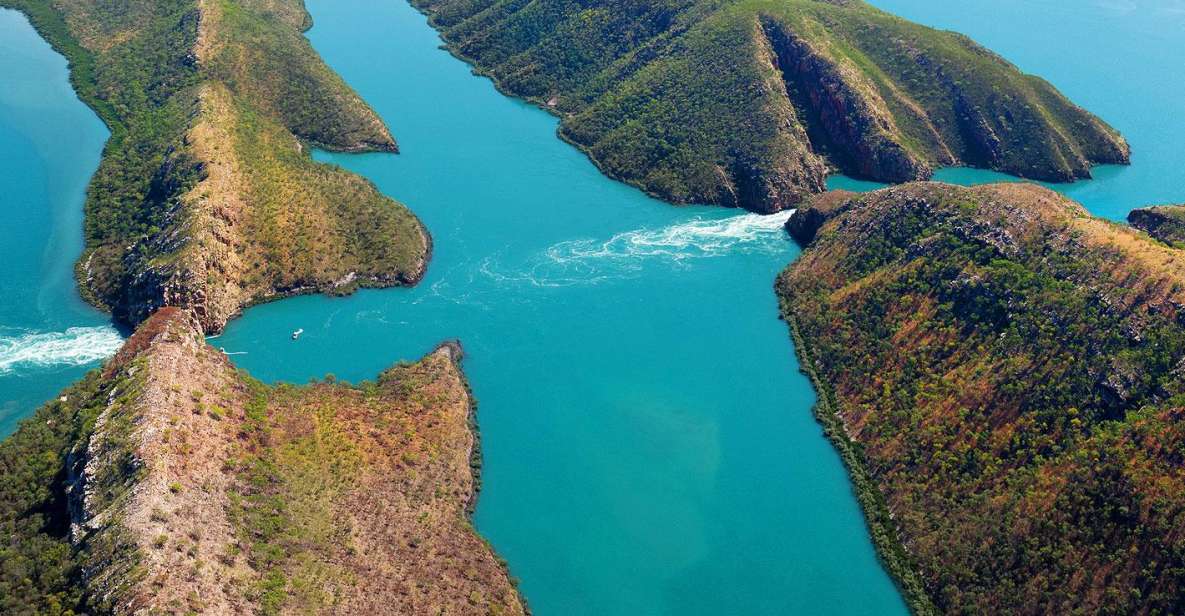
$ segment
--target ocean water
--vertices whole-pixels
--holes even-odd
[[[388,120],[402,150],[401,155],[317,155],[365,175],[417,213],[435,237],[435,253],[426,278],[416,288],[366,291],[349,298],[303,297],[253,308],[214,341],[259,379],[299,382],[328,373],[352,381],[370,378],[395,361],[417,358],[444,339],[459,338],[467,352],[465,367],[477,398],[485,468],[475,525],[508,561],[535,613],[542,615],[904,613],[903,601],[877,561],[841,464],[812,417],[813,392],[800,373],[772,289],[774,277],[798,252],[781,228],[789,213],[767,217],[710,207],[674,208],[603,177],[582,154],[555,138],[556,118],[501,94],[445,51],[424,17],[400,1],[312,0],[308,4],[316,24],[308,35],[322,56]],[[289,334],[300,327],[305,333],[294,343]]]
[[[0,436],[9,434],[18,420],[115,351],[123,341],[106,316],[84,304],[77,295],[71,267],[82,250],[82,206],[85,187],[96,166],[108,134],[100,119],[76,97],[69,83],[66,61],[38,36],[22,13],[0,8],[0,248]]]
[[[402,154],[316,155],[365,175],[420,216],[435,237],[436,251],[426,279],[416,288],[366,291],[348,298],[301,297],[253,308],[212,342],[262,380],[300,382],[330,374],[353,381],[366,380],[396,361],[417,358],[445,339],[458,338],[468,351],[465,367],[478,399],[485,468],[475,524],[509,563],[536,614],[895,614],[906,609],[877,561],[842,467],[809,412],[815,399],[796,362],[772,292],[773,276],[799,253],[779,228],[788,214],[766,217],[715,208],[668,206],[603,177],[580,153],[554,138],[555,118],[500,94],[445,52],[424,18],[399,0],[307,0],[317,25],[308,34],[319,52],[389,121]],[[11,10],[0,13],[0,215],[0,433],[119,344],[105,317],[81,304],[73,287],[70,267],[80,250],[81,196],[107,133],[68,88],[64,62]],[[874,0],[874,4],[919,22],[967,33],[1029,71],[1040,74],[1126,133],[1135,150],[1132,167],[1101,168],[1092,181],[1057,187],[1102,216],[1120,220],[1131,207],[1185,200],[1185,78],[1185,8],[1180,0],[972,0],[957,4],[926,0]],[[969,183],[1012,179],[980,170],[942,170],[937,179]],[[836,177],[832,185],[864,189],[874,186]]]
[[[1185,203],[1185,27],[1185,0],[964,0],[956,3],[933,0],[869,0],[872,5],[924,25],[960,32],[1000,54],[1026,72],[1044,77],[1073,101],[1096,114],[1123,133],[1133,148],[1132,165],[1095,168],[1093,180],[1048,186],[1080,202],[1095,215],[1122,221],[1131,209],[1154,204]],[[1018,180],[1002,174],[971,169],[948,169],[937,172],[935,180],[965,184]]]

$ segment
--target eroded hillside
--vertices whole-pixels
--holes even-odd
[[[891,183],[928,178],[935,167],[959,165],[986,167],[1036,179],[1059,181],[1088,177],[1092,163],[1126,163],[1129,146],[1112,128],[1067,100],[1045,81],[1022,73],[1003,59],[962,36],[918,26],[855,0],[674,0],[572,2],[567,0],[414,0],[431,18],[453,50],[496,79],[502,88],[558,111],[562,116],[560,135],[585,149],[604,171],[670,201],[715,203],[768,212],[792,206],[809,194],[822,191],[829,171]]]
[[[776,283],[784,314],[792,326],[805,367],[820,392],[819,416],[851,468],[878,547],[919,611],[954,613],[1025,613],[1170,614],[1185,611],[1185,266],[1185,253],[1123,226],[1090,217],[1082,207],[1050,191],[1026,184],[966,188],[937,184],[913,184],[864,195],[831,198],[797,213],[815,221],[817,237]]]
[[[396,150],[395,142],[378,116],[317,56],[301,32],[310,24],[301,0],[178,0],[118,2],[47,0],[4,0],[4,4],[24,10],[47,39],[70,60],[75,88],[111,128],[112,135],[87,193],[85,230],[86,248],[77,268],[83,295],[127,323],[138,324],[160,306],[193,307],[206,331],[217,331],[246,305],[283,295],[316,291],[348,292],[360,285],[411,284],[422,275],[431,246],[425,230],[407,209],[380,194],[368,180],[311,159],[306,144],[344,151]]]
[[[458,365],[460,348],[446,344],[415,364],[402,364],[357,387],[331,382],[269,388],[238,373],[223,354],[205,343],[196,320],[188,312],[166,307],[144,323],[107,365],[45,406],[0,446],[0,523],[6,531],[0,578],[0,607],[6,614],[62,612],[272,614],[290,613],[521,614],[524,610],[504,566],[474,531],[466,514],[475,497],[476,441],[472,423],[472,401]]]

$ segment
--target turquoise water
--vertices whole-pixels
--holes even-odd
[[[800,375],[771,290],[774,275],[798,253],[779,230],[784,216],[765,218],[716,208],[671,208],[601,176],[579,153],[555,139],[553,117],[502,95],[444,52],[423,18],[398,0],[309,0],[317,25],[309,34],[318,50],[392,124],[402,155],[317,155],[364,174],[416,211],[436,237],[436,253],[426,279],[416,288],[366,292],[344,299],[302,297],[254,308],[214,341],[259,378],[300,382],[329,373],[351,380],[367,379],[397,360],[417,358],[444,338],[460,338],[469,354],[465,365],[478,399],[486,469],[475,523],[510,564],[536,614],[893,614],[905,608],[876,561],[842,467],[809,414],[814,394]],[[81,195],[107,133],[69,89],[64,64],[14,12],[0,11],[0,245],[0,434],[119,343],[105,318],[77,300],[69,270],[80,249]],[[874,0],[877,5],[917,21],[968,33],[1030,72],[1038,73],[1121,129],[1133,143],[1134,166],[1100,169],[1094,181],[1058,187],[1103,216],[1120,219],[1135,205],[1185,200],[1185,165],[1180,164],[1185,132],[1185,7],[1178,1],[973,0],[955,4],[926,0]],[[970,183],[1004,177],[973,170],[945,170],[938,178]],[[833,185],[870,187],[837,177]],[[307,332],[297,343],[288,338],[297,327]]]
[[[1096,168],[1094,180],[1050,187],[1082,203],[1095,215],[1122,221],[1131,209],[1149,204],[1185,203],[1185,160],[1182,155],[1185,142],[1185,0],[964,0],[956,3],[933,0],[870,0],[871,4],[908,19],[934,27],[962,32],[1011,61],[1024,71],[1044,77],[1076,103],[1094,112],[1123,133],[1133,148],[1132,166]],[[994,173],[964,169],[939,171],[935,179],[966,184],[1016,179]]]
[[[78,299],[71,266],[81,251],[82,204],[85,187],[98,162],[108,132],[94,113],[77,99],[68,81],[66,61],[39,37],[22,14],[0,8],[0,188],[0,369],[0,437],[9,433],[18,420],[116,349],[122,340],[107,318]]]
[[[399,1],[315,0],[308,3],[317,25],[308,34],[319,51],[390,123],[403,152],[395,155],[318,155],[372,178],[382,190],[412,207],[435,236],[435,254],[425,280],[417,288],[362,292],[351,298],[304,297],[252,309],[215,341],[258,378],[299,382],[328,373],[350,380],[368,379],[397,360],[417,358],[445,338],[460,338],[468,354],[465,366],[479,402],[485,484],[476,515],[477,527],[509,562],[535,612],[541,615],[903,613],[902,601],[876,559],[841,464],[810,414],[814,394],[798,370],[772,291],[773,278],[798,252],[780,228],[787,215],[764,218],[716,208],[674,208],[601,176],[583,155],[555,138],[556,119],[535,108],[505,97],[444,51],[423,17]],[[295,344],[288,336],[297,327],[306,331]]]

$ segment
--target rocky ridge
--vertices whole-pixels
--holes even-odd
[[[149,318],[93,379],[93,389],[70,389],[0,446],[0,475],[7,490],[39,464],[38,456],[15,455],[45,424],[79,424],[81,432],[60,442],[59,469],[46,468],[24,486],[48,491],[42,510],[70,521],[68,531],[55,538],[45,526],[17,534],[15,541],[44,540],[68,550],[74,565],[59,587],[21,598],[22,609],[32,609],[48,597],[75,597],[75,611],[122,614],[163,613],[273,614],[290,613],[525,614],[525,610],[505,567],[474,530],[467,516],[476,494],[478,465],[472,400],[459,366],[461,347],[445,344],[418,362],[394,366],[374,381],[356,387],[329,381],[302,386],[267,387],[239,373],[222,353],[205,343],[198,321],[191,312],[166,306]],[[0,523],[30,515],[28,511],[0,508]],[[19,566],[7,553],[6,567]]]
[[[1133,227],[1143,230],[1153,237],[1168,244],[1180,247],[1185,246],[1185,206],[1178,205],[1174,206],[1169,205],[1133,209],[1128,215],[1127,220]]]
[[[585,150],[603,171],[668,201],[713,203],[767,213],[788,208],[823,190],[829,172],[888,183],[928,178],[936,167],[964,165],[994,169],[1034,179],[1060,181],[1089,177],[1092,164],[1128,163],[1129,146],[1114,129],[1069,101],[1043,80],[1023,74],[1008,62],[961,35],[926,28],[887,14],[861,1],[785,0],[602,0],[580,3],[552,0],[525,3],[512,1],[416,0],[454,52],[494,79],[502,90],[530,99],[561,116],[560,135]]]
[[[1185,609],[1185,538],[1178,532],[1185,517],[1185,480],[1180,461],[1185,441],[1185,251],[1154,241],[1136,230],[1091,217],[1080,205],[1036,185],[1007,184],[968,188],[937,184],[909,184],[862,195],[841,195],[802,206],[796,236],[811,240],[801,257],[778,279],[777,290],[805,369],[819,390],[818,416],[849,466],[878,549],[915,611],[922,613],[1175,613]]]

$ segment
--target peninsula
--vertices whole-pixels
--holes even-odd
[[[73,86],[112,131],[86,195],[85,252],[76,267],[83,296],[136,329],[115,357],[35,412],[0,447],[0,608],[4,614],[153,613],[283,614],[322,613],[523,614],[526,610],[504,565],[474,530],[468,516],[476,499],[480,462],[471,397],[460,369],[460,346],[447,343],[416,363],[396,365],[371,383],[268,387],[249,378],[204,340],[249,304],[312,290],[345,294],[361,285],[412,284],[422,276],[430,253],[430,237],[414,215],[357,175],[311,160],[310,146],[346,151],[396,151],[396,144],[380,118],[319,59],[302,33],[311,23],[301,0],[0,0],[26,13],[40,32],[70,61]]]
[[[451,50],[510,93],[529,99],[561,115],[560,135],[586,151],[602,171],[675,203],[715,203],[769,213],[794,206],[810,194],[822,192],[829,172],[889,183],[929,178],[935,167],[961,165],[988,168],[1038,180],[1063,181],[1089,177],[1092,164],[1129,162],[1126,140],[1101,120],[1071,103],[1045,81],[1022,73],[1005,60],[962,35],[921,27],[856,0],[669,0],[654,2],[609,0],[575,3],[558,0],[516,1],[414,0],[442,33]]]
[[[459,369],[460,347],[446,344],[416,363],[399,365],[356,387],[327,381],[304,386],[265,386],[239,373],[222,353],[205,343],[199,324],[190,311],[165,307],[143,324],[111,361],[43,407],[0,445],[0,562],[0,611],[6,614],[137,613],[293,614],[297,613],[524,614],[524,608],[504,566],[473,529],[467,515],[476,497],[478,462],[470,393]]]
[[[846,460],[880,552],[917,613],[1178,613],[1185,609],[1185,539],[1179,531],[1185,515],[1185,478],[1180,469],[1185,448],[1185,253],[1130,228],[1091,217],[1079,204],[1034,185],[1006,184],[969,188],[921,182],[862,195],[832,195],[800,210],[791,231],[811,244],[777,282],[783,313],[791,325],[804,368],[819,390],[818,417]]]
[[[1185,611],[1183,448],[1185,441],[1185,256],[1178,208],[1133,211],[1131,229],[1092,218],[1078,205],[1034,185],[961,187],[915,182],[865,195],[823,191],[832,172],[891,183],[927,179],[938,166],[971,165],[1053,182],[1089,177],[1092,165],[1130,160],[1124,137],[1045,83],[960,35],[917,26],[856,0],[534,0],[415,0],[457,54],[499,85],[560,115],[560,136],[583,149],[604,172],[675,203],[707,202],[766,213],[797,207],[788,229],[807,248],[775,284],[782,310],[819,397],[817,415],[847,464],[881,558],[916,613],[1173,613]],[[474,407],[452,343],[361,384],[262,385],[204,341],[250,304],[294,294],[416,283],[425,271],[433,243],[416,216],[358,175],[312,160],[310,149],[396,152],[396,142],[378,115],[321,61],[302,34],[311,23],[300,0],[0,0],[24,13],[69,61],[76,90],[111,128],[111,138],[86,196],[86,242],[76,273],[84,297],[136,329],[117,356],[35,412],[0,448],[0,611],[7,613],[526,613],[506,567],[476,533],[468,517],[480,482]]]
[[[408,209],[386,197],[364,178],[310,159],[309,146],[348,151],[396,151],[396,144],[380,118],[320,59],[301,32],[311,24],[301,0],[136,0],[114,3],[91,0],[0,0],[0,5],[23,10],[46,39],[70,61],[72,81],[82,100],[97,111],[112,132],[86,196],[85,250],[75,269],[83,297],[133,326],[162,306],[192,307],[206,333],[217,332],[247,305],[287,295],[319,291],[345,293],[361,285],[411,284],[422,276],[431,247],[427,232]]]

